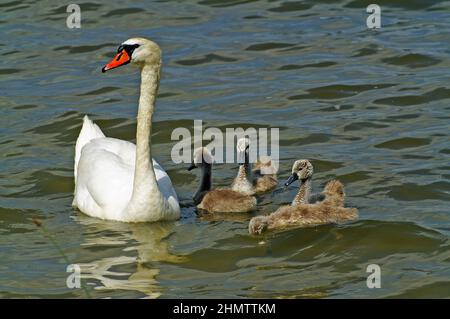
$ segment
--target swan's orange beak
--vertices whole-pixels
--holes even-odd
[[[129,63],[131,59],[131,58],[124,48],[123,50],[118,53],[111,62],[105,65],[102,69],[102,71],[103,73],[107,71]]]

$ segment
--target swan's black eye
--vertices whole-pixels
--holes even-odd
[[[125,44],[121,45],[120,45],[117,51],[118,53],[124,50],[131,56],[134,50],[140,46],[139,44],[133,44],[131,45]]]

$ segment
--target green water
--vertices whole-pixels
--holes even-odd
[[[375,31],[367,30],[365,7],[373,1],[242,1],[238,0],[152,1],[145,4],[138,1],[81,2],[82,29],[66,29],[66,7],[58,1],[5,1],[0,4],[0,123],[0,297],[86,298],[84,290],[66,288],[67,262],[31,218],[37,217],[71,262],[81,265],[84,283],[95,298],[262,297],[369,297],[450,297],[449,137],[450,87],[450,3],[442,1],[398,0],[376,2],[382,7],[382,29]],[[292,230],[253,238],[246,233],[249,216],[213,221],[198,218],[190,199],[199,181],[198,175],[186,171],[187,165],[175,165],[170,158],[172,130],[177,127],[192,128],[194,118],[204,120],[204,127],[280,127],[280,181],[288,177],[293,160],[308,157],[315,166],[314,184],[317,191],[330,178],[338,178],[345,183],[349,206],[359,207],[360,219],[351,223]],[[162,46],[164,67],[154,124],[153,153],[171,177],[182,204],[182,217],[178,222],[136,225],[96,220],[72,209],[74,146],[84,114],[89,114],[109,136],[134,141],[139,78],[136,70],[128,66],[103,75],[100,70],[123,40],[137,35],[151,38]],[[268,213],[291,200],[296,191],[294,186],[285,193],[261,196],[257,214]],[[215,165],[214,185],[229,186],[236,172],[236,165]],[[366,266],[373,263],[382,266],[382,289],[366,288]]]

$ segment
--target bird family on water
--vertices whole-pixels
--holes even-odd
[[[137,122],[136,145],[130,142],[105,136],[99,127],[86,116],[76,143],[74,173],[75,184],[74,197],[72,205],[87,215],[103,219],[127,222],[148,222],[170,220],[177,220],[180,216],[180,208],[177,196],[169,177],[163,169],[151,156],[151,142],[152,120],[160,77],[161,61],[161,50],[157,44],[145,38],[131,38],[120,45],[116,55],[111,62],[103,67],[102,73],[129,63],[136,65],[141,71],[140,93]],[[192,198],[198,209],[208,214],[225,213],[248,213],[257,209],[257,195],[274,190],[278,185],[276,169],[269,157],[262,157],[253,165],[249,161],[250,139],[240,138],[237,144],[238,158],[242,158],[237,175],[230,187],[224,188],[212,188],[212,169],[214,158],[206,147],[195,149],[190,169],[199,168],[201,175],[200,186]],[[248,228],[250,233],[256,235],[271,230],[340,222],[355,219],[358,215],[357,208],[344,208],[345,194],[343,184],[336,180],[329,181],[321,193],[312,194],[313,167],[309,160],[303,159],[295,162],[292,167],[292,174],[286,182],[285,187],[298,180],[300,184],[298,192],[290,205],[282,206],[274,212],[266,216],[256,216],[250,220]]]

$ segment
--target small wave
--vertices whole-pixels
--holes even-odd
[[[431,66],[437,64],[441,62],[441,60],[427,55],[419,54],[406,54],[406,55],[390,57],[381,59],[381,61],[388,64],[393,65],[405,66],[409,68],[422,68]]]
[[[300,1],[291,1],[287,2],[283,2],[280,6],[276,7],[273,8],[267,10],[269,11],[276,12],[293,12],[306,10],[311,9],[313,5],[312,4],[308,4]]]
[[[202,57],[186,59],[176,61],[176,63],[182,65],[191,66],[205,64],[215,62],[234,62],[238,60],[235,58],[227,57],[216,54],[208,54]]]
[[[291,96],[288,98],[289,100],[312,99],[337,99],[349,97],[359,94],[365,91],[379,89],[387,88],[395,85],[393,84],[368,84],[364,85],[329,85],[315,88],[307,90],[308,94],[306,94]]]
[[[408,148],[412,148],[419,147],[427,145],[431,143],[431,139],[422,138],[418,138],[404,137],[405,138],[400,138],[391,140],[375,145],[376,148],[383,148],[396,150]]]
[[[336,62],[328,61],[323,61],[325,62],[313,63],[309,64],[299,65],[294,64],[284,65],[278,68],[278,70],[294,70],[308,68],[325,68],[331,66],[337,65],[337,63]]]
[[[406,95],[389,97],[378,99],[373,102],[376,104],[392,105],[401,106],[407,106],[423,104],[431,102],[450,98],[450,89],[442,87],[425,93],[422,95]]]
[[[72,46],[63,46],[52,49],[55,51],[66,51],[69,53],[81,53],[92,52],[100,49],[106,47],[117,47],[117,43],[104,43],[106,44],[92,45]]]
[[[19,73],[23,70],[13,68],[9,68],[7,69],[0,69],[0,74],[10,74]]]
[[[141,8],[120,8],[122,9],[118,9],[112,10],[108,12],[101,16],[104,17],[123,16],[132,14],[145,12],[147,10],[145,10]]]
[[[104,87],[94,90],[79,94],[76,95],[80,96],[84,96],[97,95],[104,93],[110,92],[120,89],[117,87],[113,87],[107,86],[105,87]]]
[[[260,0],[204,0],[198,2],[199,4],[208,6],[213,7],[226,7],[235,6],[248,3],[259,1]]]
[[[295,47],[295,44],[288,43],[270,42],[265,42],[267,43],[262,43],[254,44],[249,46],[244,50],[251,51],[264,51],[280,49]]]

